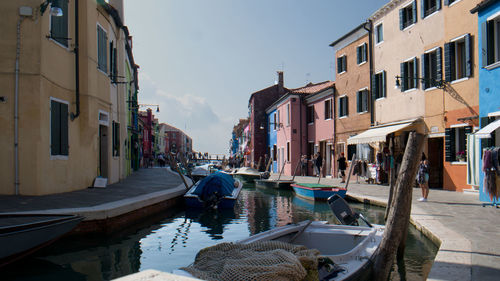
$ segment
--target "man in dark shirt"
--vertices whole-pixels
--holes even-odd
[[[337,161],[338,161],[338,166],[340,174],[342,178],[341,184],[345,182],[345,171],[347,167],[346,159],[343,152],[341,152],[340,156]]]

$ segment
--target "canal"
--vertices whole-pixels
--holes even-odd
[[[93,236],[93,237],[62,239],[31,257],[0,271],[3,280],[109,280],[147,269],[153,269],[168,272],[191,263],[199,250],[218,243],[238,240],[263,231],[288,224],[310,219],[327,221],[334,224],[336,220],[328,205],[323,202],[314,202],[296,197],[292,191],[256,188],[252,186],[246,186],[243,190],[234,211],[223,211],[203,212],[181,208],[145,220],[139,225],[108,237]],[[423,280],[430,269],[438,248],[412,226],[407,241],[404,264],[395,265],[390,280]],[[375,206],[354,203],[350,205],[373,223],[383,223],[384,209]]]

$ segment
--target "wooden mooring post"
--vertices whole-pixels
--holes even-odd
[[[179,168],[176,161],[172,155],[170,154],[172,153],[168,153],[170,163],[170,167],[177,171],[179,175],[183,181],[184,185],[185,185],[186,189],[189,189],[190,188]]]
[[[386,224],[383,238],[379,247],[374,255],[373,260],[374,264],[373,269],[373,280],[380,281],[384,281],[388,280],[391,268],[394,262],[394,258],[397,251],[404,247],[404,243],[409,223],[412,199],[412,191],[418,167],[420,156],[422,152],[424,136],[415,132],[411,132],[409,136],[399,174],[397,178],[396,184],[393,196],[392,202],[388,202],[390,205],[390,209]]]

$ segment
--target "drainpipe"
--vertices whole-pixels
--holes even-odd
[[[75,38],[74,42],[75,46],[74,45],[75,61],[75,87],[76,109],[76,113],[71,112],[70,117],[70,118],[73,122],[80,114],[80,92],[79,69],[79,18],[78,16],[79,12],[78,5],[79,7],[78,0],[74,0],[75,6],[74,12],[75,22]]]
[[[372,86],[372,79],[374,71],[373,60],[373,42],[372,44],[373,38],[373,23],[369,18],[363,26],[364,29],[368,32],[369,36],[369,56],[370,78],[370,86],[369,84],[371,98],[370,99],[370,116],[371,126],[373,126],[375,122],[375,118],[374,105],[375,99],[372,93],[371,84]]]
[[[15,188],[15,195],[19,195],[19,152],[18,148],[19,144],[18,145],[19,133],[18,123],[19,115],[19,65],[21,42],[21,24],[25,16],[20,16],[17,23],[17,34],[16,49],[15,72],[15,84],[14,119],[14,154],[15,182],[14,180]]]

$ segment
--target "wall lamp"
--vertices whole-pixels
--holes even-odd
[[[279,127],[280,128],[284,127],[282,123],[277,123],[272,122],[268,123],[271,125],[275,125]],[[261,131],[262,130],[265,129],[263,122],[260,126]]]
[[[410,79],[419,80],[425,83],[430,85],[430,87],[435,87],[439,89],[444,89],[446,85],[446,81],[442,80],[437,80],[432,78],[414,77],[407,77],[395,76],[396,80],[395,84],[395,88],[398,89],[402,86],[401,85],[400,79]]]
[[[57,0],[47,0],[41,4],[40,7],[40,13],[42,17],[44,13],[49,5],[51,6],[50,12],[51,16],[54,16],[59,17],[63,16],[63,10],[60,8]]]

